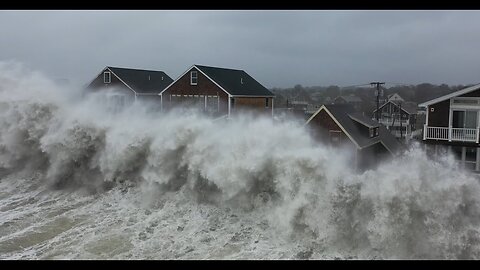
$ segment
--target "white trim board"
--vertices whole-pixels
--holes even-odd
[[[123,83],[136,94],[137,94],[137,92],[125,82],[117,75],[108,67],[107,68],[108,70]]]
[[[400,106],[391,101],[389,101],[380,106],[378,110],[380,110],[389,103],[391,103],[395,106],[399,108],[400,108]],[[414,113],[410,113],[405,110],[403,106],[401,110],[407,114],[410,115],[416,114]],[[373,114],[375,114],[377,110],[376,108],[373,112]],[[418,112],[418,109],[417,110]]]

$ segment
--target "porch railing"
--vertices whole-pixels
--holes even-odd
[[[479,128],[466,128],[432,127],[424,125],[424,133],[423,140],[430,139],[436,140],[459,141],[472,142],[479,143]]]

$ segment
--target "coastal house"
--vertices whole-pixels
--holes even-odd
[[[115,110],[122,108],[138,100],[140,100],[160,105],[160,100],[157,95],[168,86],[173,80],[163,71],[137,69],[115,67],[107,66],[87,85],[88,93],[97,93],[101,91],[105,93],[106,101],[106,105]]]
[[[308,120],[306,124],[310,129],[317,140],[330,145],[346,147],[354,152],[354,163],[357,169],[361,170],[375,167],[379,161],[399,154],[402,146],[388,130],[377,122],[355,111],[354,106],[347,104],[331,104],[329,105],[322,105]]]
[[[447,152],[453,153],[460,162],[461,167],[480,172],[480,146],[479,142],[480,110],[480,83],[437,98],[419,104],[419,106],[425,108],[426,116],[425,123],[423,129],[423,140],[426,149],[430,156],[435,157]]]
[[[189,68],[175,80],[158,94],[160,97],[163,110],[167,110],[180,107],[197,108],[199,110],[215,116],[230,116],[241,111],[247,111],[272,116],[274,104],[274,94],[243,70],[198,65],[194,65]]]
[[[416,133],[417,129],[416,125],[417,117],[417,104],[412,102],[406,102],[401,99],[389,99],[388,101],[380,106],[378,110],[378,122],[383,125],[397,138],[402,138],[410,139]],[[375,120],[377,115],[377,109],[375,109],[372,114],[372,119]]]

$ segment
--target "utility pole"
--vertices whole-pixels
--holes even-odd
[[[402,109],[401,105],[402,105],[401,101],[399,101],[400,119],[400,138],[402,141],[403,137],[403,133],[402,118]]]
[[[376,89],[377,89],[375,93],[376,95],[376,120],[378,123],[379,119],[379,105],[380,89],[380,85],[386,84],[384,83],[386,82],[372,82],[370,83],[373,87],[373,85],[376,85]]]

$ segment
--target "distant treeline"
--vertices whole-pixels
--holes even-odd
[[[318,105],[332,102],[337,97],[341,95],[343,96],[354,95],[359,97],[366,103],[374,104],[376,100],[375,93],[375,88],[371,86],[354,87],[324,86],[303,87],[299,84],[291,88],[274,88],[270,90],[276,95],[275,104],[277,108],[286,107],[288,102],[297,101],[306,101],[312,104]],[[415,85],[400,85],[389,87],[383,87],[383,98],[386,98],[389,94],[397,93],[407,101],[419,103],[456,91],[469,86],[470,85],[462,85],[450,86],[445,84],[437,85],[426,83]]]

